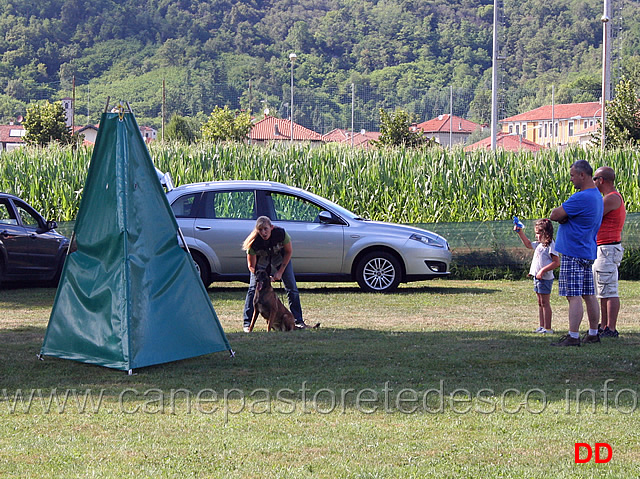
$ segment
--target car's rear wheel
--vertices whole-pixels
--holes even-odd
[[[381,252],[372,252],[365,255],[358,264],[356,272],[356,279],[361,289],[368,292],[389,292],[395,290],[400,283],[401,275],[401,268],[399,262],[391,253]]]
[[[210,268],[206,259],[203,255],[192,251],[192,257],[194,261],[196,268],[205,287],[209,286],[211,282],[211,275]]]

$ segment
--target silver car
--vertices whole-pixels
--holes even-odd
[[[169,191],[167,197],[205,285],[209,285],[212,281],[248,280],[246,253],[241,248],[242,242],[253,229],[257,216],[268,216],[276,225],[284,228],[292,238],[294,271],[298,281],[356,281],[363,290],[371,292],[386,292],[394,290],[400,282],[419,281],[447,275],[451,258],[451,252],[447,241],[439,235],[419,228],[366,220],[330,201],[307,191],[275,182],[257,181],[218,181],[183,185]]]

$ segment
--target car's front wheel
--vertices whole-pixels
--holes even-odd
[[[400,282],[401,278],[401,268],[399,262],[392,254],[385,252],[372,252],[365,255],[358,264],[356,271],[356,279],[361,289],[368,292],[389,292],[395,290]]]
[[[194,261],[196,268],[205,287],[205,288],[209,286],[211,282],[211,274],[209,266],[207,261],[205,257],[198,253],[192,252],[192,257]]]

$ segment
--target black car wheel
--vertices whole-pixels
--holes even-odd
[[[356,279],[361,289],[368,292],[389,292],[395,290],[400,282],[401,276],[401,268],[397,259],[391,254],[384,252],[373,252],[365,255],[358,264],[356,272]]]
[[[209,266],[204,256],[196,252],[192,252],[192,257],[194,261],[196,268],[205,287],[205,288],[209,286],[211,282],[211,274]]]

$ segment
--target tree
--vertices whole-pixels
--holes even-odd
[[[26,111],[26,104],[7,95],[0,94],[0,122],[7,124],[12,121],[16,121],[19,116],[24,115]]]
[[[625,58],[622,67],[622,77],[628,80],[630,80],[636,85],[640,85],[640,55],[632,55]]]
[[[176,114],[171,117],[166,129],[166,137],[170,140],[174,140],[185,143],[194,143],[196,136],[186,118]]]
[[[26,131],[24,138],[26,143],[32,145],[44,146],[53,141],[56,141],[64,145],[73,143],[73,137],[69,129],[66,124],[66,117],[61,102],[50,103],[46,100],[44,103],[36,104],[28,107],[23,125]]]
[[[427,138],[422,130],[418,130],[414,131],[411,129],[413,122],[408,112],[398,108],[395,112],[390,114],[381,108],[380,111],[380,137],[374,144],[384,146],[396,146],[415,147],[428,145],[432,143],[431,139]]]
[[[208,120],[202,127],[202,135],[204,140],[208,140],[216,142],[223,141],[245,141],[247,138],[252,125],[250,114],[246,112],[232,111],[226,106],[223,108],[216,106],[210,116]]]
[[[585,74],[581,74],[572,80],[564,84],[560,84],[555,96],[555,100],[557,104],[566,103],[572,103],[591,102],[598,101],[601,94],[601,80],[598,76],[598,73],[589,73]]]
[[[471,120],[480,124],[490,124],[491,120],[491,91],[484,88],[480,88],[476,90],[474,98],[469,104],[469,110],[468,114]]]
[[[618,148],[628,146],[637,146],[640,142],[640,104],[636,93],[636,89],[631,80],[623,78],[616,88],[616,95],[614,99],[607,103],[606,112],[605,135],[605,146],[608,148]],[[599,145],[601,127],[595,139]]]
[[[8,81],[8,82],[5,88],[5,92],[8,96],[12,97],[17,100],[25,101],[26,90],[23,83],[21,79],[12,79]]]

